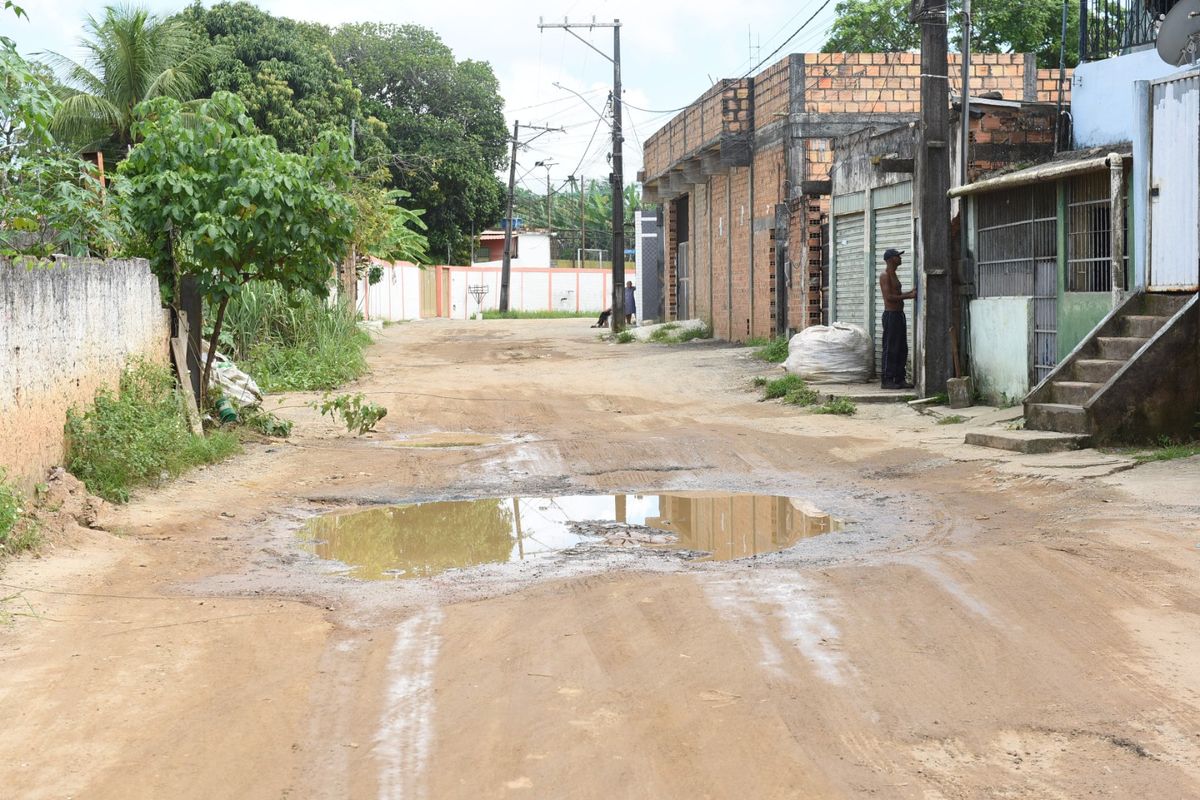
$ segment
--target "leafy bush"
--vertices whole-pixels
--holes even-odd
[[[368,368],[362,351],[372,340],[357,325],[354,315],[344,306],[332,304],[305,291],[287,292],[276,283],[249,283],[234,297],[227,307],[220,345],[233,360],[256,380],[264,391],[312,391],[333,389],[364,374]]]
[[[788,353],[788,339],[784,338],[779,338],[766,341],[759,339],[758,341],[763,343],[757,348],[753,354],[755,358],[771,363],[781,363],[787,359]]]
[[[632,343],[636,339],[632,331],[624,330],[619,332],[615,341],[620,344]]]
[[[294,423],[289,420],[282,419],[275,414],[259,407],[255,406],[241,409],[242,424],[266,436],[281,438],[287,438],[291,434]]]
[[[341,417],[349,432],[359,435],[371,431],[388,413],[386,408],[366,400],[362,393],[353,395],[345,394],[334,397],[327,394],[320,402],[315,401],[310,405],[322,414],[336,418]]]
[[[163,474],[174,477],[194,466],[220,461],[239,450],[237,439],[231,434],[219,431],[196,437],[188,428],[181,400],[172,375],[166,367],[146,362],[135,362],[123,372],[116,392],[105,389],[97,393],[93,406],[82,415],[74,409],[69,410],[66,424],[67,466],[92,492],[114,502],[127,502],[131,488],[158,482]]]
[[[685,328],[674,322],[664,324],[650,333],[649,340],[656,343],[667,344],[677,344],[697,339],[705,339],[713,337],[711,326],[706,325],[700,328]]]
[[[817,403],[819,396],[817,392],[806,386],[790,390],[784,395],[783,400],[785,404],[805,406],[810,406]]]

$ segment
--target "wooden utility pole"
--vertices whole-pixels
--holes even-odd
[[[923,335],[920,350],[921,362],[915,371],[918,385],[923,397],[946,392],[946,383],[951,374],[950,344],[953,300],[950,269],[949,222],[950,163],[948,154],[949,112],[946,0],[913,0],[909,18],[921,25],[921,121],[917,171],[919,198],[918,252],[924,284],[918,294],[920,329]]]
[[[516,158],[518,147],[522,145],[519,139],[519,133],[522,128],[540,132],[529,141],[545,133],[552,132],[561,132],[565,129],[533,125],[522,125],[518,121],[514,121],[510,162],[507,205],[499,303],[499,311],[503,313],[509,311],[509,292],[511,269],[511,246],[514,223],[513,217],[515,184]]]
[[[621,21],[617,19],[610,23],[591,22],[587,23],[571,23],[564,19],[563,23],[545,23],[539,19],[539,29],[560,28],[581,41],[613,64],[612,125],[612,171],[610,178],[612,197],[612,271],[613,291],[611,307],[611,329],[614,334],[623,330],[625,317],[624,306],[624,249],[623,160],[620,35]],[[613,28],[613,53],[611,57],[574,32],[575,28]]]

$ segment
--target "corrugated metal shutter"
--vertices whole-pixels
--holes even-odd
[[[866,298],[865,294],[866,274],[864,255],[864,215],[860,212],[836,216],[835,220],[836,236],[836,261],[834,321],[855,324],[866,327]]]
[[[1195,292],[1200,284],[1200,248],[1197,237],[1197,220],[1200,210],[1197,186],[1197,174],[1200,169],[1200,77],[1192,75],[1153,85],[1153,111],[1151,157],[1151,184],[1154,188],[1150,201],[1150,233],[1151,251],[1148,287],[1151,291],[1182,290]]]
[[[913,255],[911,246],[913,225],[911,203],[875,210],[872,245],[875,262],[872,266],[872,282],[874,294],[874,309],[873,332],[876,345],[876,371],[882,366],[882,330],[883,300],[878,278],[886,268],[882,260],[884,251],[889,248],[906,251],[898,271],[903,289],[907,291],[913,288],[914,275]],[[914,314],[912,301],[907,301],[905,307],[907,316],[910,360],[912,354]]]

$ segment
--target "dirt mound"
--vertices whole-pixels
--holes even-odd
[[[82,482],[61,467],[55,467],[50,472],[45,482],[37,487],[32,505],[32,516],[38,526],[43,542],[53,545],[74,543],[80,538],[90,538],[89,531],[111,531],[115,528],[116,510],[110,503],[90,493]]]

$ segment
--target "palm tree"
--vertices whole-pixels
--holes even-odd
[[[83,65],[52,51],[44,54],[61,75],[61,101],[51,126],[60,140],[88,149],[99,147],[115,150],[118,158],[123,157],[134,144],[131,129],[133,108],[141,101],[160,96],[189,100],[195,95],[210,64],[209,49],[181,19],[152,16],[145,9],[127,6],[108,6],[101,21],[89,15],[86,26],[87,35],[79,42],[87,53]]]

